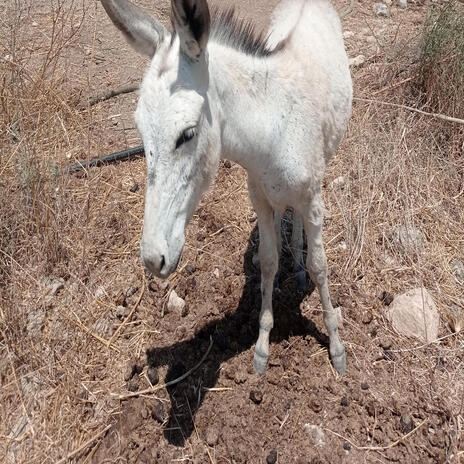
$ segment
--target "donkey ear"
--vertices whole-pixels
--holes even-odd
[[[102,5],[117,28],[120,29],[128,41],[136,50],[145,55],[152,57],[155,53],[158,45],[168,33],[164,26],[155,19],[150,14],[126,0],[101,0]]]
[[[181,51],[191,59],[197,61],[205,50],[209,37],[211,20],[208,5],[206,0],[171,0],[172,10],[172,20],[175,31],[179,35]]]

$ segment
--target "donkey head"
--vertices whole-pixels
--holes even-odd
[[[172,20],[174,31],[172,35],[154,18],[126,0],[100,0],[111,19],[136,49],[151,58],[150,66],[143,80],[135,117],[144,144],[147,166],[147,181],[141,255],[145,266],[157,276],[165,278],[175,271],[180,258],[184,242],[185,227],[193,214],[203,192],[209,185],[217,170],[220,156],[220,142],[216,119],[212,117],[208,96],[209,78],[206,48],[210,30],[210,15],[206,0],[172,0]]]

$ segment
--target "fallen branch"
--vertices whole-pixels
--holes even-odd
[[[399,108],[404,109],[424,115],[436,118],[450,122],[452,122],[464,125],[464,120],[446,115],[438,113],[427,112],[416,108],[404,105],[372,99],[368,99],[356,97],[354,97],[353,100],[362,102],[379,104]]]
[[[423,420],[419,425],[409,432],[395,441],[386,446],[360,446],[356,444],[347,438],[336,432],[327,428],[323,429],[342,439],[347,442],[357,450],[374,451],[381,451],[390,449],[397,445],[406,439],[414,433],[428,421]]]
[[[107,100],[119,95],[133,92],[139,89],[139,84],[130,84],[128,85],[122,86],[102,93],[90,98],[89,101],[89,106],[92,106],[96,104]]]
[[[188,371],[181,376],[168,382],[148,388],[144,390],[139,391],[128,394],[118,396],[118,400],[124,400],[130,398],[148,394],[155,392],[163,388],[166,388],[174,385],[182,381],[192,374],[196,370],[200,367],[200,366],[205,360],[209,354],[213,345],[213,340],[211,335],[210,337],[210,344],[206,352],[198,363]]]
[[[71,459],[75,456],[83,451],[89,446],[96,440],[106,433],[112,426],[113,425],[108,425],[108,426],[98,433],[93,437],[84,443],[78,448],[57,462],[57,464],[62,464],[69,461]]]

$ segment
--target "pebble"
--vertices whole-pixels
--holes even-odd
[[[277,452],[276,450],[272,450],[266,458],[266,463],[269,464],[275,464],[277,461]]]
[[[343,32],[343,38],[346,39],[353,37],[355,35],[353,31],[348,30]]]
[[[336,188],[343,189],[345,185],[346,181],[344,176],[340,176],[336,178],[330,184],[332,188]],[[359,55],[359,56],[351,60],[350,64],[353,65],[355,65],[353,60],[357,60],[360,56],[361,57],[365,58],[361,55]],[[364,61],[363,59],[362,63],[356,64],[358,65],[363,63]]]
[[[380,347],[384,349],[385,350],[390,350],[392,346],[392,340],[386,337],[384,337],[380,339],[379,342]]]
[[[174,289],[172,290],[169,296],[167,304],[167,312],[175,312],[179,314],[183,317],[187,316],[188,311],[186,307],[186,302],[182,298],[178,296]]]
[[[407,7],[407,0],[397,0],[398,7],[404,9],[408,8]]]
[[[373,319],[373,317],[372,312],[368,311],[365,311],[362,316],[362,323],[366,325],[371,323]]]
[[[379,17],[387,17],[389,12],[388,11],[388,7],[386,4],[382,3],[375,3],[373,6],[373,10],[375,15]]]
[[[386,314],[394,329],[398,334],[416,338],[422,342],[427,343],[434,341],[438,336],[438,332],[440,321],[440,317],[433,299],[428,291],[424,287],[412,289],[395,297],[392,304]]]
[[[414,429],[414,422],[410,414],[406,413],[401,416],[400,420],[400,424],[401,428],[403,434],[406,434],[410,432]]]
[[[190,275],[192,275],[196,270],[195,266],[191,265],[192,264],[187,264],[185,267],[185,271]]]
[[[365,382],[362,382],[361,385],[361,389],[364,390],[368,390],[369,388],[369,384]]]
[[[349,451],[351,450],[351,445],[347,442],[345,442],[343,446],[344,450]]]
[[[393,229],[391,237],[393,242],[400,251],[406,254],[409,254],[415,252],[419,252],[423,249],[425,240],[421,231],[416,227],[403,224],[398,225]]]
[[[161,424],[167,419],[166,409],[164,405],[161,401],[157,400],[157,401],[153,407],[151,413],[152,418],[154,419]]]
[[[138,183],[134,183],[130,188],[130,192],[133,193],[137,192],[139,189],[139,185]]]
[[[347,407],[349,404],[348,400],[346,396],[344,396],[343,398],[342,396],[341,402],[341,406]]]
[[[126,291],[125,295],[127,296],[125,297],[130,297],[135,294],[138,290],[138,288],[134,286],[130,286]]]
[[[263,394],[261,391],[257,390],[252,390],[250,393],[250,398],[252,402],[258,405],[262,402],[263,398]]]
[[[453,272],[456,279],[460,284],[464,284],[464,262],[456,259],[452,261],[451,266]]]
[[[218,444],[219,438],[219,434],[216,427],[211,426],[207,428],[205,436],[207,444],[210,446],[214,446]]]
[[[130,309],[121,305],[116,307],[116,316],[120,319],[124,318],[125,317],[129,314]]]
[[[151,367],[148,368],[147,375],[149,380],[152,385],[154,385],[158,384],[159,380],[159,376],[158,371],[156,368],[151,366]]]
[[[317,398],[316,397],[312,397],[311,399],[310,397],[309,404],[310,408],[316,413],[320,413],[322,410],[322,405],[321,401]]]
[[[228,169],[230,169],[232,165],[230,161],[229,160],[225,160],[224,163],[224,167]]]
[[[127,390],[131,392],[136,392],[139,388],[139,379],[136,377],[134,377],[128,381],[127,384]]]
[[[349,59],[349,66],[357,67],[360,66],[365,63],[365,56],[361,54],[353,58]]]
[[[234,377],[234,381],[238,384],[240,384],[246,382],[247,378],[247,374],[244,368],[239,368],[235,373]]]

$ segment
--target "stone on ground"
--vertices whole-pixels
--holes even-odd
[[[410,290],[395,297],[387,313],[387,317],[390,321],[395,331],[399,334],[418,339],[422,342],[427,343],[434,341],[438,336],[438,332],[440,319],[436,306],[431,295],[424,287]]]

